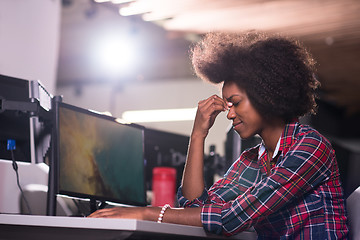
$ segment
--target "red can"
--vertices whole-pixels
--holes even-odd
[[[153,193],[152,198],[152,203],[151,201],[152,206],[162,206],[169,203],[173,208],[174,204],[175,197],[176,191],[176,170],[175,168],[167,167],[155,167],[154,169],[153,167],[152,188]]]

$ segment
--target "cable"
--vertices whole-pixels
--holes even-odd
[[[21,193],[22,198],[24,199],[25,203],[30,215],[32,215],[32,214],[29,203],[28,202],[25,196],[21,186],[20,184],[18,170],[18,166],[15,160],[14,154],[13,150],[15,149],[15,140],[8,140],[8,150],[12,151],[11,152],[12,162],[12,166],[16,174],[17,184],[18,187]]]

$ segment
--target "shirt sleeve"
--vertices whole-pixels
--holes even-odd
[[[206,189],[205,188],[201,196],[191,201],[187,199],[183,196],[182,190],[182,186],[180,186],[177,193],[177,196],[180,208],[181,207],[185,207],[183,208],[190,207],[200,207],[204,205],[207,200],[208,196],[208,193]]]
[[[281,158],[268,177],[263,178],[260,182],[250,187],[243,193],[238,195],[235,199],[230,201],[203,204],[201,216],[205,230],[218,234],[232,235],[242,231],[254,225],[262,218],[271,214],[290,203],[296,198],[301,196],[325,181],[330,177],[334,159],[334,155],[331,146],[320,136],[317,133],[313,132],[299,140],[292,146],[289,149],[284,156],[280,156]]]
[[[218,203],[222,204],[234,199],[240,195],[244,193],[244,191],[251,185],[243,183],[244,184],[238,183],[239,175],[239,166],[240,164],[238,159],[233,164],[228,170],[222,179],[219,180],[215,183],[212,186],[209,190],[205,189],[204,190],[201,196],[191,201],[184,197],[182,191],[182,187],[180,186],[177,193],[177,197],[180,207],[201,207],[206,204],[213,203]]]

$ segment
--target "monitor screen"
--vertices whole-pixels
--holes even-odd
[[[122,124],[115,121],[115,118],[104,115],[63,103],[58,103],[58,140],[59,156],[58,166],[59,170],[58,175],[58,182],[59,186],[58,193],[72,196],[132,205],[146,205],[146,195],[144,171],[144,137],[143,128],[136,125]]]

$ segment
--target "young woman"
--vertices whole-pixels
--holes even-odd
[[[252,227],[256,230],[259,239],[346,239],[348,235],[347,219],[343,195],[335,153],[327,139],[314,129],[300,124],[297,118],[316,111],[315,92],[319,84],[315,77],[315,62],[307,51],[296,41],[282,37],[255,32],[249,32],[241,34],[209,33],[193,47],[192,60],[195,71],[199,77],[212,83],[222,84],[222,97],[215,95],[199,102],[190,141],[188,155],[181,186],[178,192],[179,202],[182,208],[172,209],[166,206],[162,209],[154,207],[140,208],[116,208],[99,210],[90,217],[109,217],[132,218],[164,222],[202,226],[208,231],[219,234],[232,235]],[[230,168],[223,178],[214,184],[209,190],[205,190],[203,173],[204,145],[205,139],[217,116],[221,111],[228,111],[227,118],[233,122],[233,127],[242,138],[247,138],[258,134],[263,140],[261,144],[242,153],[240,157]]]

